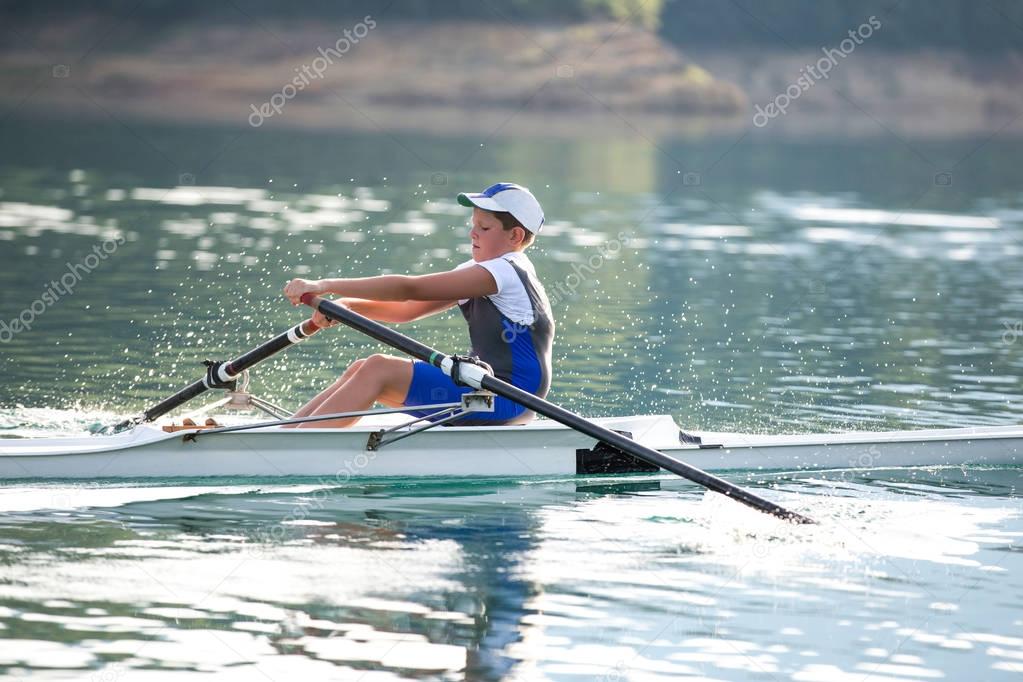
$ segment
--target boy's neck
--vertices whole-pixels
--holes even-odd
[[[521,248],[512,248],[506,251],[497,254],[494,258],[500,258],[511,253],[520,253],[524,252],[526,247]]]

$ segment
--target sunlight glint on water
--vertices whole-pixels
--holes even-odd
[[[8,321],[101,242],[122,236],[125,243],[1,349],[0,436],[25,437],[77,433],[135,411],[198,377],[199,362],[244,350],[302,318],[279,294],[287,277],[435,271],[464,260],[466,215],[452,197],[512,173],[538,191],[550,220],[532,256],[554,302],[558,331],[554,400],[587,414],[669,413],[692,429],[781,432],[1019,423],[1023,200],[1019,193],[1019,141],[1000,144],[972,189],[920,196],[914,161],[894,159],[873,177],[852,176],[825,150],[783,143],[761,147],[757,177],[731,154],[698,191],[676,186],[675,168],[662,167],[651,184],[616,193],[580,141],[498,140],[439,186],[409,170],[378,167],[383,137],[339,135],[316,141],[323,154],[289,162],[292,136],[266,132],[256,153],[239,146],[190,186],[139,159],[109,156],[107,131],[7,127],[0,214],[0,320]],[[714,679],[1007,679],[1023,671],[1020,471],[945,469],[732,477],[822,523],[795,529],[664,475],[617,480],[430,481],[330,486],[312,480],[22,484],[0,488],[0,671],[34,678],[160,680],[175,670],[215,672],[218,679],[362,677],[366,679],[669,679],[685,674]],[[332,380],[346,363],[379,347],[337,330],[258,368],[251,387],[263,397],[292,407]],[[465,350],[464,324],[453,315],[409,325],[405,331],[444,351]],[[222,147],[217,130],[161,130],[187,156]],[[422,138],[424,155],[454,169],[470,140]],[[674,158],[718,158],[716,145],[666,140]],[[850,167],[884,151],[868,139],[841,149]],[[629,154],[658,153],[638,140]]]

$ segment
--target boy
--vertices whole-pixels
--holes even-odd
[[[554,328],[549,301],[525,252],[543,226],[544,216],[540,204],[528,189],[513,183],[496,183],[480,193],[457,195],[459,204],[473,209],[471,231],[472,259],[447,272],[418,276],[388,275],[357,279],[291,280],[283,292],[296,306],[304,293],[339,295],[341,304],[362,315],[383,322],[399,323],[417,320],[458,305],[467,322],[473,354],[491,366],[496,377],[543,398],[550,388],[552,347]],[[413,408],[428,404],[457,402],[460,395],[473,389],[457,385],[438,368],[422,361],[377,354],[353,362],[338,380],[295,413],[295,418],[369,409],[376,401],[390,407],[408,407],[410,415],[423,416]],[[503,397],[495,397],[495,411],[461,419],[458,424],[519,424],[531,420],[532,412]],[[299,427],[350,426],[359,420],[355,417],[297,425]],[[312,319],[323,327],[332,325],[318,311]]]

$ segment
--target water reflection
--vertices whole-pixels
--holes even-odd
[[[22,545],[7,574],[25,576],[3,594],[13,630],[64,644],[68,651],[89,652],[50,667],[34,648],[8,654],[5,666],[94,668],[105,663],[127,667],[223,671],[239,665],[250,675],[262,668],[293,674],[296,659],[320,678],[349,670],[379,669],[422,673],[464,670],[489,616],[483,597],[472,588],[486,562],[464,563],[487,523],[428,533],[399,509],[378,509],[372,494],[361,495],[359,490],[315,497],[316,487],[290,488],[285,492],[237,489],[122,490],[125,495],[151,499],[106,509],[80,508],[51,523],[31,516],[7,520],[2,530],[5,542]],[[316,506],[276,534],[283,515]],[[488,600],[501,600],[500,581],[488,585]],[[508,529],[508,513],[501,514],[501,527]],[[117,576],[98,582],[99,575]]]
[[[1009,634],[1019,609],[1019,548],[1023,532],[1020,507],[1005,496],[1023,481],[1018,470],[948,470],[832,474],[807,478],[750,476],[749,484],[772,487],[771,495],[822,520],[820,527],[794,527],[663,476],[603,481],[518,483],[447,481],[324,488],[311,484],[154,488],[99,486],[109,502],[82,496],[60,512],[46,512],[56,491],[25,490],[20,512],[10,511],[0,525],[2,622],[12,639],[33,640],[27,647],[3,646],[1,659],[7,669],[94,670],[101,667],[204,670],[236,674],[306,669],[319,676],[372,669],[402,675],[440,674],[469,679],[620,675],[625,678],[687,674],[728,677],[774,673],[802,679],[836,679],[872,671],[924,678],[939,670],[950,676],[975,670],[1010,671],[1023,653],[1023,639]],[[838,618],[829,605],[842,603]]]

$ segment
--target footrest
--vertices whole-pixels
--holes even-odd
[[[213,418],[207,418],[204,424],[198,424],[191,419],[187,418],[182,421],[182,424],[175,424],[165,425],[161,428],[164,432],[171,433],[186,430],[208,429],[213,428],[219,428],[220,426]]]

